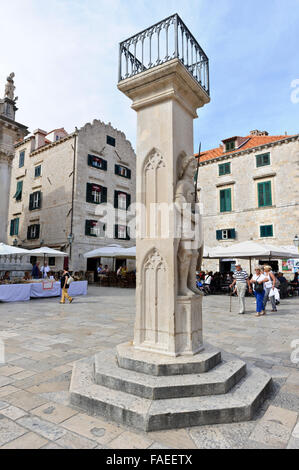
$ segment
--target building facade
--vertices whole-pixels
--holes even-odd
[[[202,209],[205,244],[210,247],[229,246],[235,243],[251,240],[260,243],[282,246],[291,246],[295,235],[299,232],[299,173],[298,169],[299,155],[299,135],[270,136],[267,132],[252,131],[249,136],[225,139],[219,147],[202,153],[200,160],[198,184],[199,201],[202,205]],[[203,269],[215,271],[229,271],[236,260],[217,260],[203,259]],[[282,270],[282,262],[277,260],[276,267]],[[249,270],[249,262],[242,261],[243,265]]]
[[[62,268],[63,264],[68,264],[72,271],[85,271],[96,267],[88,265],[83,253],[114,243],[128,248],[136,243],[131,238],[126,222],[117,222],[128,210],[131,204],[135,202],[135,178],[136,156],[132,146],[123,133],[99,120],[96,120],[69,135],[63,128],[48,132],[38,129],[29,137],[16,145],[12,171],[9,211],[8,239],[11,244],[15,238],[20,246],[30,249],[47,246],[65,251],[70,255],[65,259],[50,259],[50,266],[54,271]],[[107,204],[114,208],[116,213],[113,229],[108,230],[106,212],[103,208]]]

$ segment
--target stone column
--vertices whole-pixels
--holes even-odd
[[[133,101],[132,108],[138,113],[137,136],[137,194],[136,198],[137,206],[137,272],[136,317],[134,341],[135,349],[159,353],[171,356],[193,355],[202,350],[202,298],[191,290],[183,288],[180,279],[186,254],[174,232],[176,222],[174,212],[167,209],[172,207],[176,199],[178,185],[184,186],[185,170],[191,162],[193,154],[193,119],[197,117],[196,110],[210,101],[209,97],[178,59],[173,60],[120,82],[118,88]],[[153,204],[161,204],[162,215],[153,220]],[[194,272],[194,286],[195,282],[195,267]]]
[[[12,157],[0,153],[0,184],[1,192],[0,215],[0,242],[7,243],[7,231],[8,217],[9,199],[10,189],[11,169],[11,165]]]

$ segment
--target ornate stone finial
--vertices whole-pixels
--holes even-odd
[[[7,82],[5,86],[5,98],[9,98],[10,100],[14,100],[14,90],[15,92],[14,80],[15,74],[12,72],[7,78]]]

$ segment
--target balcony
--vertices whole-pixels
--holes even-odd
[[[120,43],[119,60],[119,82],[120,82],[155,67],[177,58],[184,66],[203,89],[209,97],[210,96],[209,73],[209,59],[187,27],[177,13]]]

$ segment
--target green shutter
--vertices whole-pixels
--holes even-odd
[[[218,240],[222,240],[222,230],[217,230],[216,233],[216,239]]]
[[[272,237],[273,237],[273,225],[268,225],[264,226],[261,226],[260,229],[260,234],[261,238]]]
[[[258,168],[264,166],[270,165],[270,153],[266,153],[266,154],[257,155],[256,158],[256,167]]]
[[[16,220],[15,218],[14,231],[14,235],[18,235],[19,233],[19,218],[17,218]]]
[[[118,225],[115,225],[115,239],[118,239]]]
[[[231,163],[226,163],[222,164],[219,164],[219,176],[224,176],[222,175],[230,174],[231,172]]]
[[[132,195],[128,194],[126,196],[126,206],[127,210],[128,210],[131,204],[131,196]]]
[[[220,212],[229,212],[232,210],[231,197],[231,189],[229,188],[220,191]]]
[[[272,198],[271,181],[267,181],[269,182],[258,183],[258,203],[259,207],[273,206],[272,205]]]
[[[14,234],[14,220],[11,220],[10,227],[10,236],[13,236]]]

